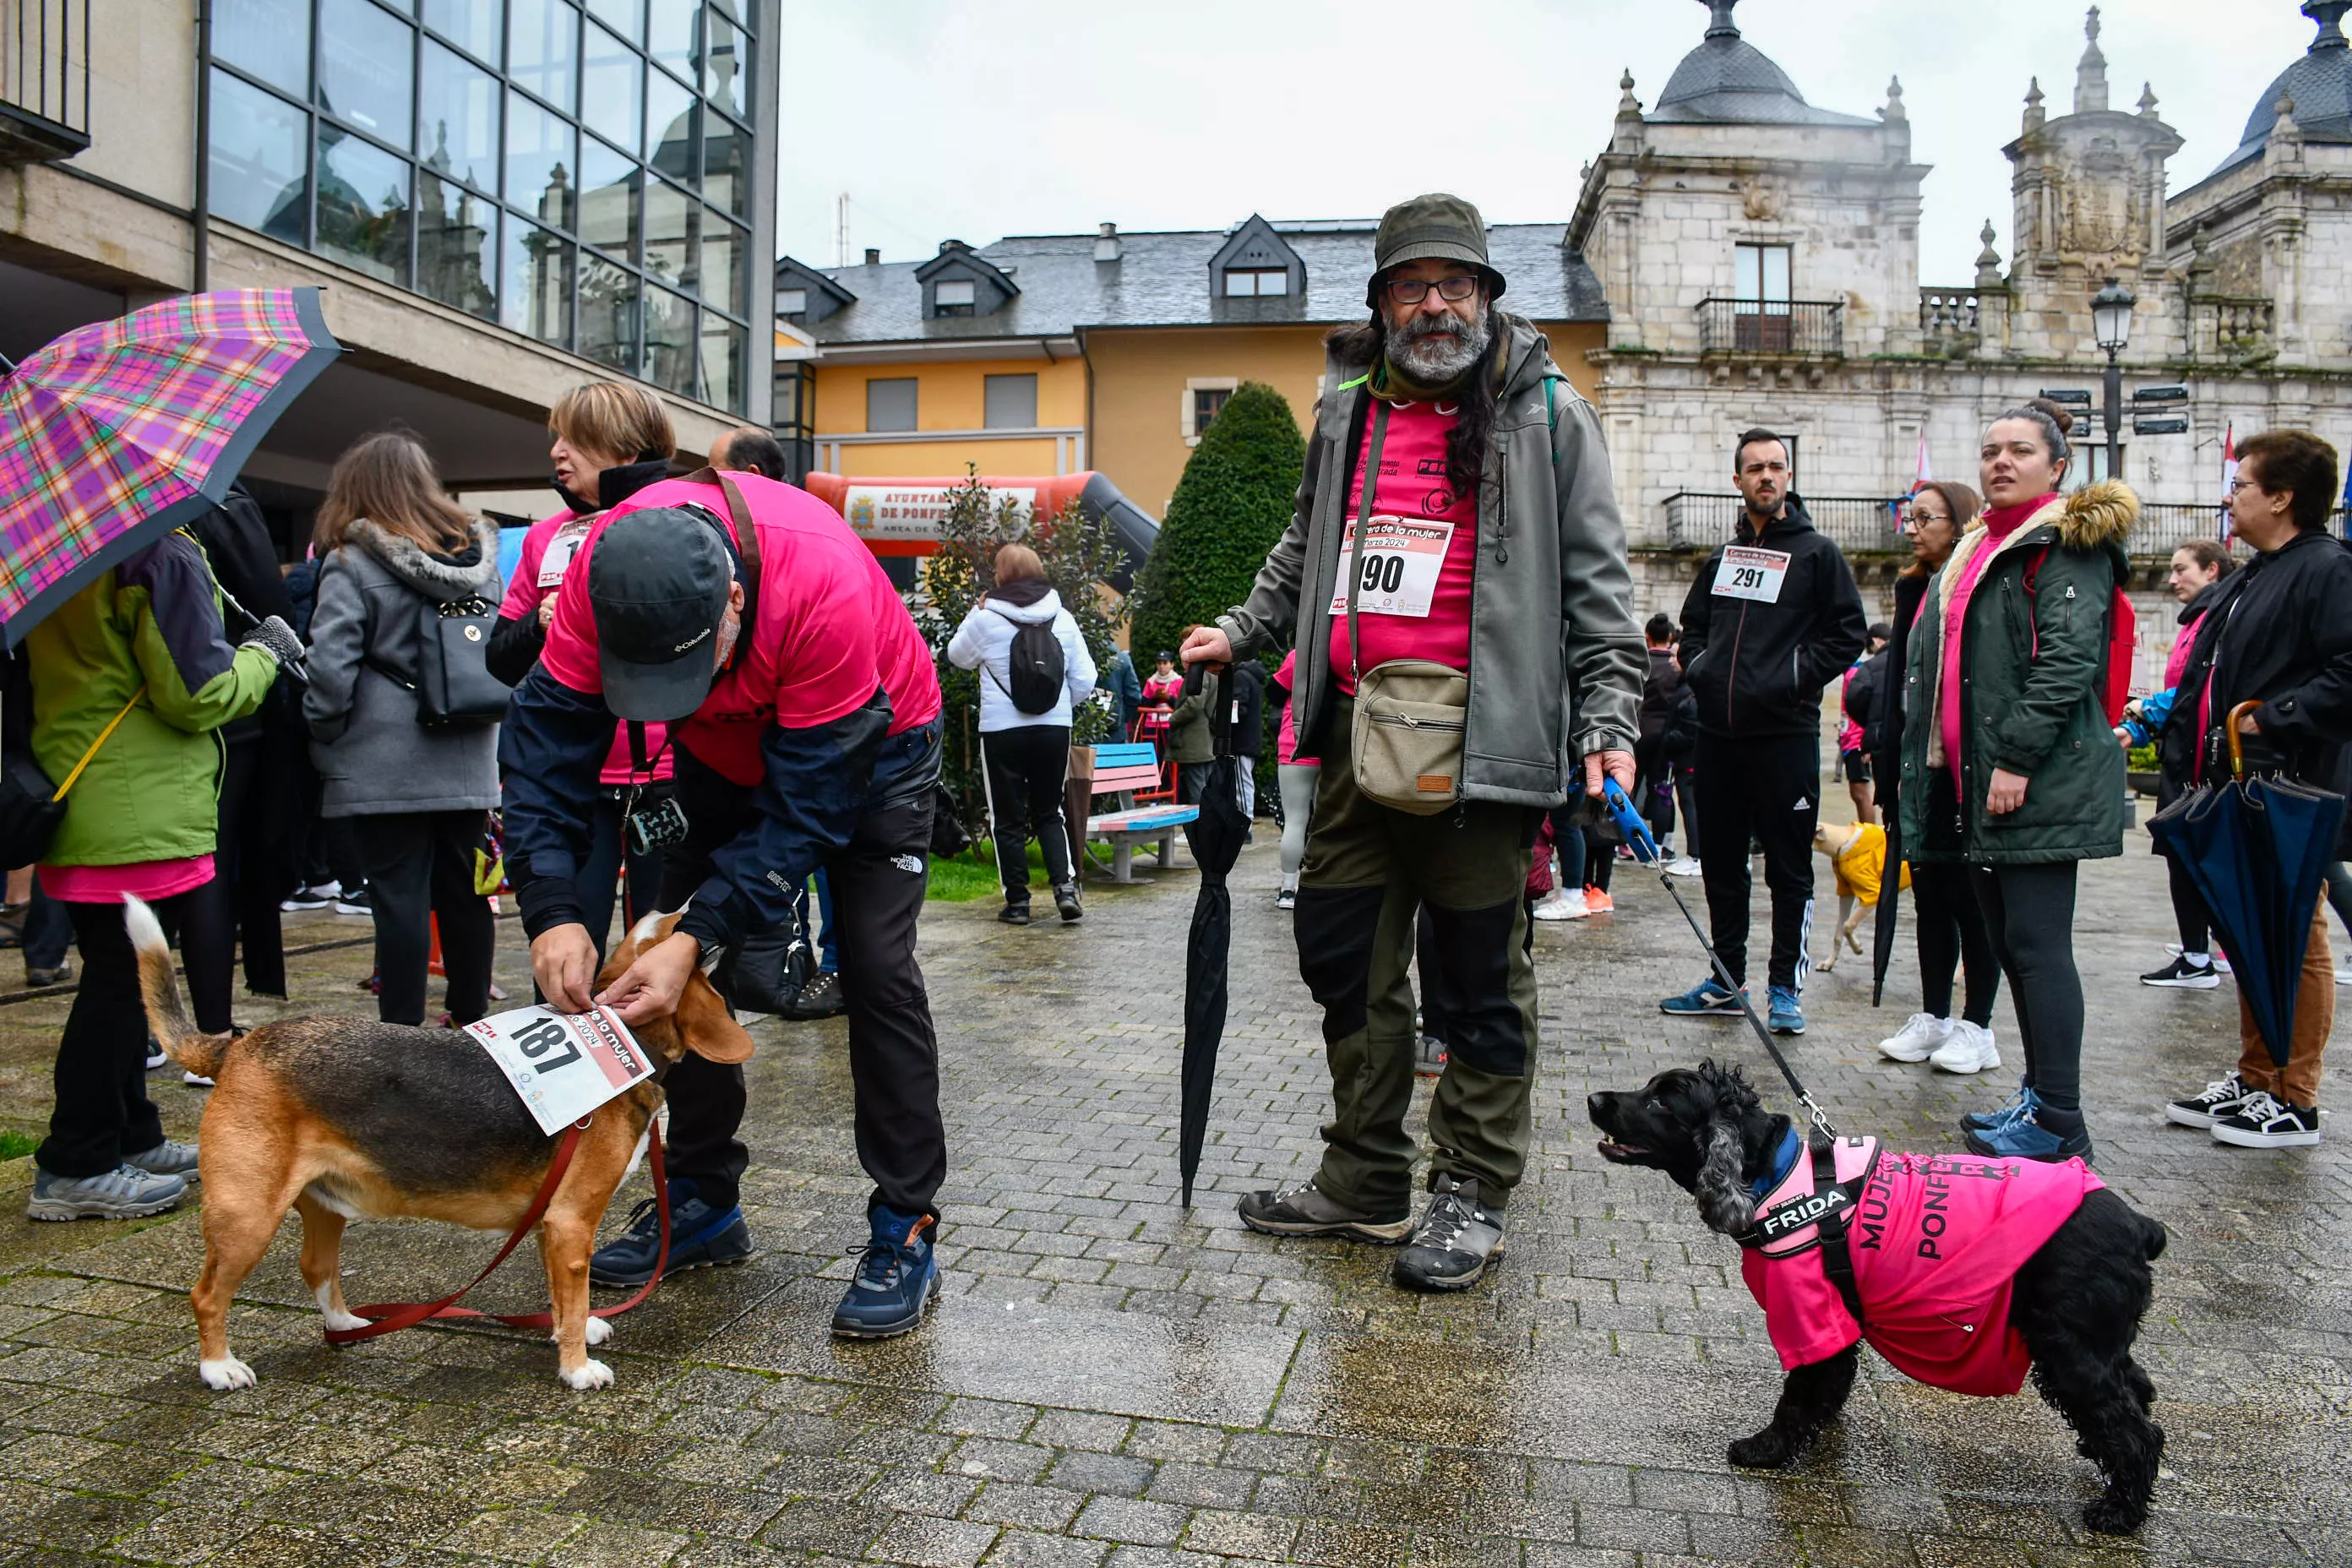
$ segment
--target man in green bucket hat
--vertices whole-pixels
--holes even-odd
[[[1536,993],[1522,895],[1537,820],[1545,809],[1601,791],[1604,774],[1632,789],[1645,646],[1630,609],[1630,565],[1599,424],[1530,323],[1496,309],[1507,280],[1490,261],[1483,219],[1468,201],[1435,193],[1391,207],[1376,237],[1366,321],[1333,331],[1297,512],[1244,603],[1185,640],[1187,663],[1247,658],[1295,632],[1298,750],[1324,759],[1295,910],[1302,975],[1322,1008],[1335,1103],[1320,1168],[1306,1184],[1244,1197],[1242,1219],[1262,1232],[1406,1244],[1392,1272],[1399,1285],[1425,1289],[1468,1289],[1501,1253],[1508,1202],[1525,1170],[1538,1041]],[[1427,909],[1438,960],[1423,980],[1444,1019],[1447,1059],[1431,1106],[1431,1199],[1415,1220],[1411,1171],[1420,1150],[1405,1132],[1417,1043],[1410,981],[1417,910]],[[1381,725],[1395,713],[1435,751],[1383,751]],[[1383,707],[1402,680],[1440,700]]]

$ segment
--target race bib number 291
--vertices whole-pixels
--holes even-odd
[[[552,1136],[654,1073],[656,1065],[617,1016],[605,1007],[577,1015],[558,1014],[541,1005],[508,1011],[467,1026],[467,1030],[498,1064],[543,1131]]]
[[[1780,594],[1790,559],[1789,552],[1743,546],[1727,546],[1711,589],[1715,595],[1776,604]]]

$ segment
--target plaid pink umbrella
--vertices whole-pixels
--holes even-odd
[[[232,289],[180,297],[64,334],[15,366],[0,363],[0,623],[9,646],[101,571],[216,505],[274,420],[342,350],[325,326],[317,289]]]

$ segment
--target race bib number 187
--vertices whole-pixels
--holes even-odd
[[[1789,552],[1743,546],[1726,547],[1712,588],[1713,595],[1775,605],[1779,599],[1791,557]]]
[[[656,1065],[614,1013],[604,1008],[579,1015],[558,1014],[541,1005],[502,1013],[465,1026],[503,1071],[544,1132],[554,1135],[654,1073]]]

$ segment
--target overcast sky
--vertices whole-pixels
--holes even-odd
[[[848,254],[878,246],[886,260],[921,259],[950,236],[981,245],[1007,234],[1082,232],[1108,219],[1127,229],[1224,228],[1255,210],[1274,219],[1375,217],[1389,203],[1423,189],[1449,188],[1478,203],[1489,221],[1563,221],[1571,214],[1580,166],[1603,148],[1626,67],[1646,107],[1706,29],[1699,0],[789,0],[784,9],[780,248],[820,267],[835,261],[835,197],[848,193]],[[2081,7],[2029,0],[1743,0],[1736,20],[1814,105],[1867,116],[1883,103],[1889,76],[1902,78],[1916,160],[1935,165],[1924,186],[1922,282],[1971,282],[1979,226],[1990,216],[2004,262],[2011,254],[2008,163],[1999,149],[2017,134],[2027,79],[2038,73],[2053,115],[2069,110],[2083,39]],[[2293,0],[2115,0],[2102,9],[2113,108],[2132,110],[2146,80],[2186,144],[2168,165],[2174,191],[2197,182],[2236,145],[2253,102],[2314,37]]]

